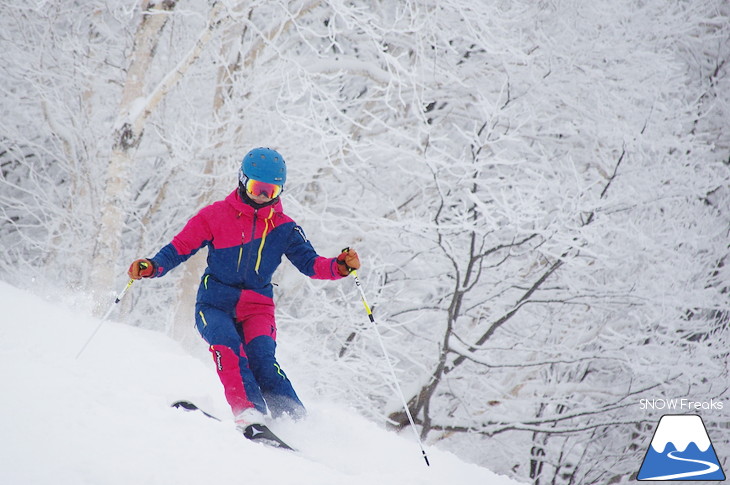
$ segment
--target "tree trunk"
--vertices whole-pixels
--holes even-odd
[[[120,240],[126,213],[124,209],[128,201],[129,180],[133,169],[132,151],[139,145],[142,135],[142,124],[134,122],[134,112],[140,100],[144,98],[147,75],[159,41],[161,33],[168,19],[165,13],[171,11],[177,2],[169,0],[152,4],[146,2],[142,5],[143,16],[136,33],[133,51],[122,93],[114,135],[114,140],[109,161],[103,199],[101,206],[102,214],[97,235],[92,267],[91,282],[92,288],[103,289],[110,289],[116,273],[117,258],[120,252]]]

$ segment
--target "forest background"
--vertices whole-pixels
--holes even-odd
[[[644,408],[645,400],[684,398],[726,405],[701,412],[726,471],[730,454],[728,363],[730,311],[730,66],[730,4],[724,0],[502,1],[441,0],[157,1],[60,1],[0,2],[0,278],[52,298],[76,298],[102,312],[125,281],[126,268],[134,258],[154,255],[199,209],[233,190],[241,157],[253,146],[276,147],[287,160],[289,174],[283,206],[304,228],[321,255],[334,256],[345,246],[356,247],[364,263],[361,278],[423,439],[500,473],[530,483],[619,483],[635,476],[661,411]],[[307,377],[306,396],[344,403],[373,420],[399,428],[408,424],[353,284],[312,282],[285,263],[276,275],[280,342],[289,374]],[[205,258],[204,251],[164,278],[135,285],[115,319],[168,334],[205,359],[206,348],[193,329],[192,305]]]

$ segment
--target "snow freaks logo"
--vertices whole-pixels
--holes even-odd
[[[697,415],[664,415],[660,420],[650,444],[637,477],[639,481],[650,480],[690,480],[721,481],[725,480],[725,474],[719,462],[701,417]]]
[[[652,409],[674,411],[681,411],[718,410],[723,410],[723,402],[712,399],[709,401],[694,401],[684,398],[679,399],[640,399],[640,409],[645,410]]]

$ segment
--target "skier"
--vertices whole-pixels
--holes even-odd
[[[271,277],[285,255],[304,274],[312,278],[335,280],[346,276],[361,265],[355,250],[345,250],[337,258],[324,258],[317,254],[301,228],[283,212],[280,197],[286,181],[286,162],[277,151],[267,148],[255,148],[247,153],[240,164],[238,188],[224,199],[204,208],[188,221],[182,230],[152,258],[135,260],[127,272],[132,279],[160,277],[189,258],[204,246],[208,247],[207,268],[202,276],[196,300],[195,319],[197,329],[208,344],[238,429],[244,431],[251,425],[262,424],[268,409],[274,418],[286,414],[297,420],[305,415],[305,408],[275,357],[276,328]]]

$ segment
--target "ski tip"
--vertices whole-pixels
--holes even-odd
[[[186,411],[199,411],[207,417],[217,421],[221,421],[221,419],[211,414],[200,408],[192,402],[185,400],[179,400],[171,404],[171,407],[179,409],[182,409]]]
[[[198,410],[199,408],[194,404],[188,401],[180,400],[171,404],[171,407],[176,408],[182,408],[188,410]]]
[[[243,435],[249,440],[261,443],[265,445],[290,451],[297,451],[282,440],[269,429],[266,425],[258,424],[251,424],[242,429]]]

